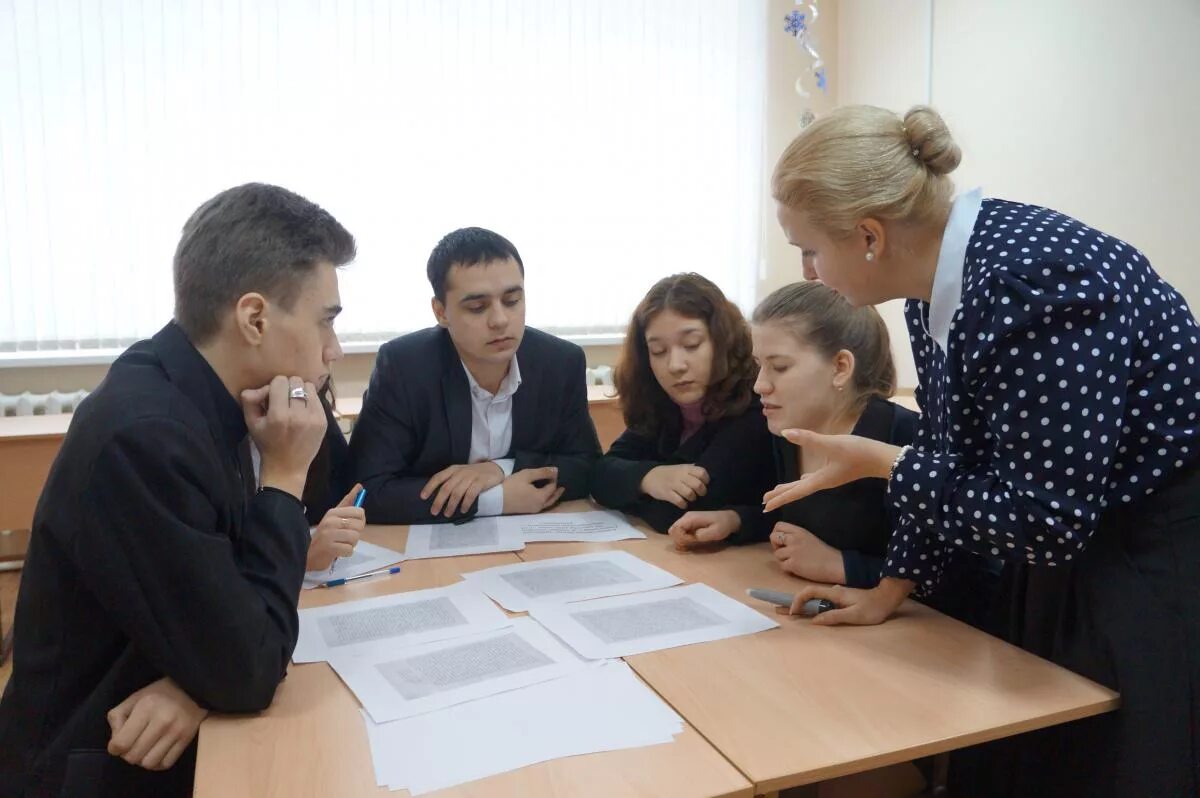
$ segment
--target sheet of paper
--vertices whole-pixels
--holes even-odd
[[[305,572],[303,589],[312,589],[318,587],[323,583],[332,579],[352,577],[390,566],[400,562],[405,558],[403,553],[363,541],[359,541],[351,557],[338,558],[329,569]]]
[[[569,676],[474,701],[429,714],[379,725],[364,715],[378,784],[421,794],[560,757],[671,742],[683,729],[682,719],[620,661],[610,661]]]
[[[531,515],[507,516],[497,519],[501,525],[516,526],[526,543],[538,542],[579,541],[608,542],[629,539],[644,539],[646,535],[631,525],[621,513],[609,510],[572,513],[551,513]]]
[[[467,581],[478,583],[482,590],[508,610],[516,612],[526,611],[538,603],[563,603],[658,589],[680,584],[679,578],[624,551],[606,551],[495,567],[465,574]]]
[[[499,518],[489,517],[475,519],[462,524],[431,524],[411,526],[404,555],[405,559],[414,559],[446,557],[501,552],[517,551],[524,548],[524,541],[518,529],[498,523]]]
[[[300,632],[292,660],[297,663],[325,661],[334,656],[357,656],[378,651],[394,651],[402,647],[495,630],[511,625],[511,620],[487,597],[468,583],[461,582],[449,587],[401,593],[299,611]]]
[[[421,714],[524,686],[561,677],[589,666],[537,623],[527,618],[517,618],[504,630],[399,649],[376,651],[352,657],[332,656],[329,663],[355,694],[374,720],[380,723]]]
[[[663,649],[754,633],[778,627],[778,622],[704,584],[692,584],[666,590],[565,605],[539,605],[530,610],[531,616],[585,657],[595,659],[627,656]]]

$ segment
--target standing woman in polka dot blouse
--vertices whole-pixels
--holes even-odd
[[[1134,247],[1053,210],[967,193],[954,199],[950,173],[961,155],[941,117],[929,108],[916,107],[901,119],[887,110],[861,106],[840,109],[808,127],[787,147],[772,176],[779,221],[790,243],[802,250],[804,276],[822,281],[858,306],[902,297],[918,373],[917,398],[923,410],[914,445],[902,448],[857,436],[824,436],[801,430],[785,433],[791,441],[828,459],[824,469],[767,493],[767,510],[864,476],[887,478],[889,501],[898,518],[877,588],[813,587],[801,592],[796,601],[825,596],[840,606],[814,622],[872,624],[886,620],[911,592],[920,597],[935,589],[945,561],[961,549],[1006,559],[1004,630],[1014,643],[1122,692],[1121,710],[1014,740],[1012,759],[969,795],[1170,797],[1200,795],[1200,428],[1200,347],[1195,319],[1184,301]]]

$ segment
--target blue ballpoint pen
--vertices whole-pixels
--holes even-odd
[[[386,569],[374,571],[354,576],[334,579],[320,584],[319,587],[330,588],[342,585],[348,582],[375,576],[388,575],[399,573],[401,570],[401,565],[395,565]]]
[[[357,495],[354,502],[354,507],[361,508],[365,499],[366,489],[362,488]],[[339,558],[335,557],[329,568],[329,570],[331,573]],[[332,580],[336,582],[337,580]]]

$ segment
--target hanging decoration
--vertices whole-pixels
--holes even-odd
[[[828,78],[824,63],[817,49],[813,36],[812,29],[819,16],[819,0],[809,0],[805,2],[797,0],[795,9],[784,18],[785,23],[784,31],[796,39],[799,47],[805,51],[813,60],[810,70],[814,77],[817,88],[822,92],[828,92]],[[806,76],[802,75],[795,82],[795,90],[800,97],[808,99],[811,95],[804,85]],[[816,115],[807,107],[800,118],[801,127],[805,127],[814,120]]]

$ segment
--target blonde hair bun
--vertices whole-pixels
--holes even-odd
[[[921,105],[909,111],[902,120],[895,112],[875,106],[843,106],[821,117],[798,134],[781,155],[770,181],[773,199],[788,208],[803,210],[813,224],[835,238],[848,235],[864,217],[887,221],[924,222],[940,218],[949,209],[954,187],[948,174],[959,164],[961,153],[939,113]]]
[[[941,115],[928,106],[915,106],[904,115],[903,123],[907,138],[914,155],[935,175],[946,175],[954,171],[960,164],[962,154]]]

